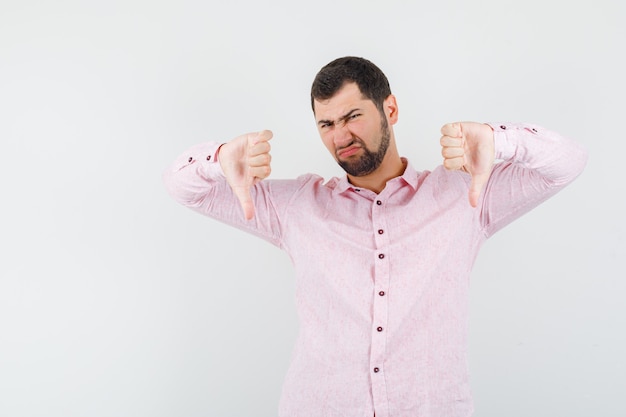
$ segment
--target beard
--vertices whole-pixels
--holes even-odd
[[[344,148],[356,144],[360,145],[363,150],[363,155],[357,159],[338,160],[338,163],[346,173],[352,176],[358,177],[367,175],[373,172],[381,165],[390,143],[390,130],[386,118],[382,117],[380,132],[380,139],[378,149],[374,151],[369,150],[361,139],[356,137],[346,146]]]

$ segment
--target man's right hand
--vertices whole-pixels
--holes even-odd
[[[240,136],[221,146],[219,152],[218,159],[228,183],[241,204],[246,220],[253,219],[255,209],[250,193],[250,189],[253,185],[269,176],[271,170],[270,166],[271,158],[269,141],[273,135],[271,131],[265,129],[264,131],[245,134]]]

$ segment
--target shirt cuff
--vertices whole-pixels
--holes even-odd
[[[501,160],[509,160],[515,157],[518,144],[522,136],[528,135],[537,136],[540,134],[540,127],[532,124],[522,123],[486,123],[492,128],[494,133],[495,158]]]
[[[195,166],[199,173],[207,177],[214,177],[216,173],[217,175],[224,176],[221,166],[218,162],[218,152],[223,143],[215,142],[208,142],[210,143],[199,144],[190,148],[178,157],[172,166],[174,172],[180,171],[189,167]]]

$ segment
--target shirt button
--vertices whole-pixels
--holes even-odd
[[[380,295],[378,296],[384,296],[385,294],[385,292],[384,291],[380,291],[378,294]]]
[[[372,370],[376,373],[380,372],[379,371],[379,368],[377,367],[376,367]]]
[[[188,161],[189,163],[192,162],[193,158],[191,157],[189,157]]]
[[[208,155],[206,159],[208,161],[212,160],[211,159],[211,155]]]
[[[383,259],[385,256],[385,255],[381,253],[381,254],[378,255],[379,259]]]
[[[384,232],[384,230],[383,229],[379,229],[378,231],[379,232],[377,233],[382,235]]]
[[[383,330],[383,328],[382,327],[378,327],[377,330],[378,332],[382,332]]]
[[[505,125],[501,125],[500,128],[504,130],[506,130],[506,126]]]
[[[383,203],[379,200],[377,200],[376,203],[377,205],[381,205]]]

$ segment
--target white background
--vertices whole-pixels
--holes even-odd
[[[309,104],[310,83],[321,66],[340,55],[359,55],[372,60],[387,74],[401,110],[396,133],[399,149],[419,169],[431,169],[440,163],[439,128],[443,123],[461,120],[533,122],[581,141],[591,154],[583,176],[558,195],[497,234],[483,248],[472,275],[470,353],[472,381],[478,417],[625,416],[625,309],[626,205],[624,196],[626,33],[623,1],[361,1],[274,2],[260,1],[0,1],[0,417],[274,416],[297,329],[293,297],[293,270],[286,255],[272,246],[179,206],[166,195],[160,173],[187,147],[208,140],[226,141],[244,132],[273,129],[273,178],[287,178],[311,171],[328,177],[342,173],[319,141]]]

